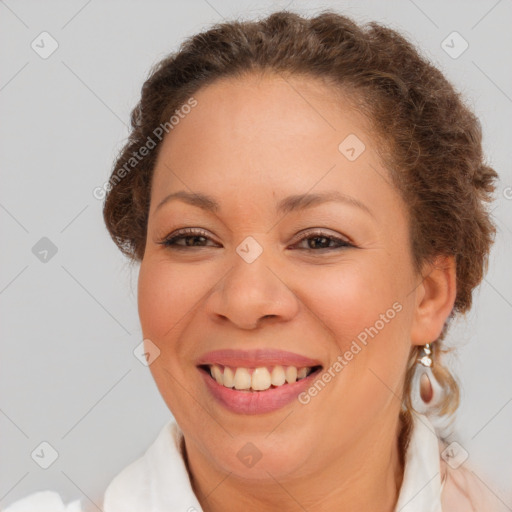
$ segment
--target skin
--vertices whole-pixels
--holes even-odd
[[[392,511],[403,479],[398,444],[400,400],[411,345],[430,343],[438,337],[455,300],[455,272],[452,258],[439,258],[416,273],[412,264],[407,208],[376,153],[378,147],[365,119],[327,85],[317,80],[266,74],[219,80],[193,94],[199,104],[165,137],[154,171],[145,255],[140,266],[138,294],[139,313],[144,337],[157,345],[162,353],[149,367],[162,396],[184,433],[188,466],[195,493],[205,511],[307,510]],[[215,349],[280,348],[319,360],[326,369],[347,350],[360,332],[372,325],[397,301],[402,309],[307,406],[297,401],[275,412],[250,416],[233,413],[213,401],[194,362],[201,355]],[[367,206],[371,213],[348,203],[328,202],[283,216],[275,210],[278,201],[292,194],[316,193],[337,190]],[[166,195],[181,190],[212,195],[221,207],[216,214],[175,199],[157,208]],[[201,228],[209,238],[196,240],[197,246],[179,250],[158,243],[180,228]],[[311,227],[350,241],[354,246],[315,250],[315,239],[298,240]],[[367,148],[351,163],[337,148],[349,134],[356,134]],[[257,240],[264,252],[248,265],[235,250],[248,235]],[[261,460],[250,469],[240,462],[236,453],[249,441],[263,454]]]

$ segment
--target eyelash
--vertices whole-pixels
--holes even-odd
[[[158,243],[169,249],[178,250],[186,250],[189,248],[196,248],[209,247],[207,246],[186,246],[176,244],[177,240],[188,238],[203,237],[209,240],[212,240],[205,231],[198,229],[186,228],[174,233]],[[339,243],[338,247],[320,247],[319,249],[307,248],[302,250],[311,251],[327,250],[329,251],[353,247],[356,247],[349,242],[343,239],[321,231],[317,231],[313,230],[304,234],[295,244],[311,239],[318,238],[324,238],[331,242]]]

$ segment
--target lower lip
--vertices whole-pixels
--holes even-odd
[[[291,403],[296,400],[299,394],[303,392],[310,386],[312,381],[322,369],[319,369],[302,379],[291,384],[287,384],[274,388],[270,388],[264,391],[245,392],[226,387],[217,383],[206,371],[199,369],[205,381],[207,387],[216,400],[231,411],[240,414],[262,414],[272,412],[281,408]]]

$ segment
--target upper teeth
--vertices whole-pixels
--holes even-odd
[[[271,371],[265,367],[260,367],[251,369],[240,367],[235,368],[223,367],[215,364],[209,366],[212,377],[220,384],[229,388],[234,388],[238,390],[247,390],[262,391],[268,389],[271,385],[276,386],[280,386],[286,383],[293,383],[305,377],[311,372],[312,368],[308,367],[299,368],[292,366],[274,366]]]

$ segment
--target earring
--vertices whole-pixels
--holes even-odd
[[[416,366],[411,387],[411,402],[414,409],[421,414],[426,414],[438,405],[442,397],[443,391],[432,371],[433,361],[433,344],[427,343],[421,350],[420,354],[416,362]]]

